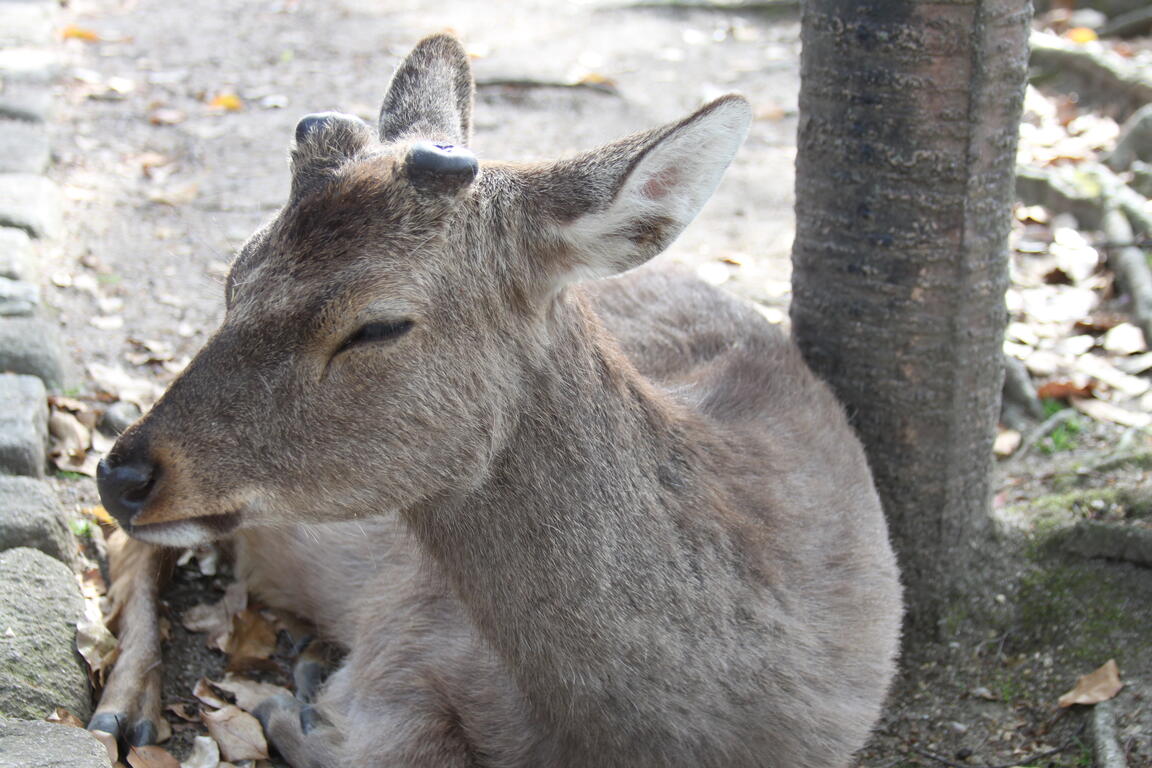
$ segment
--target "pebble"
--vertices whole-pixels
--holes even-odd
[[[108,406],[100,424],[101,429],[106,433],[118,436],[142,416],[141,411],[139,407],[132,403],[125,401],[118,401]]]

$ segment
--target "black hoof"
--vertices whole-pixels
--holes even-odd
[[[308,704],[302,707],[299,717],[302,732],[306,735],[313,731],[319,725],[323,722],[319,713],[312,705]]]
[[[121,724],[127,722],[128,718],[125,713],[120,713],[102,712],[93,716],[87,726],[87,730],[96,730],[108,733],[112,735],[118,739],[121,731]]]
[[[126,737],[127,741],[130,746],[140,746],[151,745],[157,743],[158,732],[156,726],[149,720],[141,720],[132,726],[128,732]]]
[[[251,713],[260,723],[264,730],[268,730],[271,717],[277,711],[286,709],[295,710],[300,708],[300,704],[295,697],[285,694],[279,694],[263,700]]]

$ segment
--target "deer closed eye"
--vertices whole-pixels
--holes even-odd
[[[362,345],[392,341],[406,334],[414,325],[414,321],[407,319],[402,320],[373,322],[365,324],[345,340],[339,349],[338,353]]]

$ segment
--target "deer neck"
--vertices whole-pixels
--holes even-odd
[[[700,557],[686,512],[710,503],[695,470],[703,459],[686,438],[688,416],[635,371],[612,343],[581,320],[557,336],[538,370],[533,371],[518,428],[483,488],[459,500],[429,507],[408,518],[418,536],[452,582],[481,633],[505,661],[527,697],[555,721],[604,719],[605,728],[620,728],[620,716],[635,718],[637,706],[654,697],[639,692],[653,680],[684,680],[683,664],[697,641],[685,633],[721,594],[704,595],[699,581]],[[585,310],[575,303],[564,310],[579,316]],[[669,674],[651,674],[660,665],[670,666]]]

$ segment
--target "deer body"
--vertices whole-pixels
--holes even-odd
[[[893,669],[901,607],[895,565],[862,451],[831,393],[809,373],[791,342],[748,307],[692,279],[644,268],[615,279],[575,284],[580,277],[622,271],[657,253],[696,214],[742,136],[748,107],[731,99],[713,104],[675,127],[625,140],[583,160],[549,167],[484,166],[479,172],[453,150],[417,145],[399,157],[368,147],[359,126],[328,117],[298,129],[293,205],[249,246],[234,268],[226,325],[146,419],[121,438],[100,482],[105,502],[135,537],[159,543],[186,543],[235,531],[244,572],[264,599],[304,613],[350,652],[316,704],[324,723],[306,734],[298,702],[272,702],[263,714],[270,737],[294,766],[762,766],[808,768],[845,766],[876,719]],[[466,137],[471,91],[457,43],[439,36],[423,42],[393,80],[379,132],[384,142]],[[223,382],[220,372],[243,358],[270,397],[252,397],[250,376]],[[270,418],[278,431],[256,440],[243,431]],[[416,206],[404,198],[405,181],[420,190]],[[311,414],[312,392],[323,392],[323,412]],[[366,209],[387,221],[378,225],[354,215]]]

